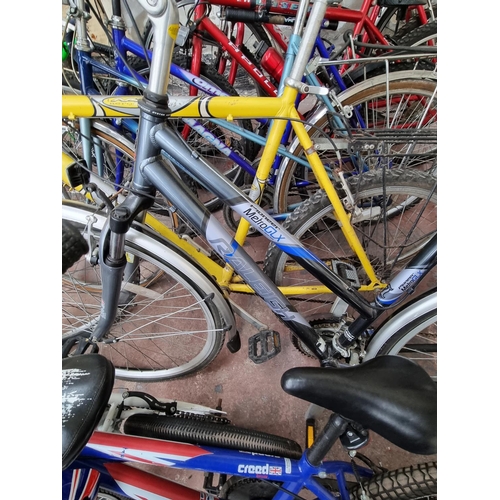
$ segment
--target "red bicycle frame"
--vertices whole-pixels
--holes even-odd
[[[234,62],[242,66],[269,96],[278,96],[278,90],[276,86],[263,74],[261,70],[244,55],[239,47],[228,38],[209,18],[206,14],[206,4],[200,4],[195,8],[194,15],[194,22],[198,25],[198,29],[207,32],[222,48],[230,54]],[[198,76],[201,67],[202,43],[200,36],[195,31],[193,39],[191,72]],[[244,27],[244,23],[236,23],[240,25],[241,35],[237,36],[237,41],[241,40],[242,44]],[[233,79],[231,84],[234,84],[234,79],[236,75],[237,66],[232,69],[231,75]],[[197,95],[197,89],[190,88],[190,95]],[[214,4],[219,5],[218,0]]]
[[[245,24],[241,22],[235,23],[231,31],[235,31],[235,42],[231,41],[225,33],[207,16],[206,4],[236,8],[244,10],[260,10],[264,8],[268,9],[270,14],[281,14],[294,16],[298,9],[299,3],[294,1],[260,0],[209,0],[196,6],[193,20],[196,24],[200,32],[204,31],[226,51],[231,58],[231,66],[228,81],[233,86],[239,64],[250,75],[269,96],[277,96],[277,88],[262,72],[257,66],[244,55],[240,49],[243,39]],[[372,0],[363,0],[360,10],[354,10],[337,6],[328,8],[325,15],[325,19],[331,22],[341,22],[353,24],[353,38],[362,34],[362,41],[384,45],[389,45],[388,41],[375,24],[380,11],[380,6],[374,5]],[[200,71],[202,51],[202,39],[195,31],[193,38],[191,72],[196,75],[200,75]],[[285,52],[287,47],[287,40],[273,24],[263,23],[267,31],[280,48]],[[417,10],[419,18],[424,25],[427,21],[427,16],[424,6],[419,5],[411,7]],[[226,65],[226,60],[222,59],[219,65],[219,72],[224,72]],[[190,95],[197,95],[197,89],[191,86]],[[354,56],[349,49],[347,58]],[[342,67],[341,72],[345,71],[346,67]]]

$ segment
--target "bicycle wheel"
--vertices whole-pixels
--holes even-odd
[[[433,379],[437,382],[437,288],[432,288],[404,305],[396,311],[382,323],[368,343],[365,360],[381,355],[397,355],[407,357],[422,366]]]
[[[426,463],[410,466],[378,474],[366,480],[362,481],[361,485],[354,486],[350,491],[350,497],[354,500],[361,500],[368,497],[372,500],[396,500],[437,499],[437,462]]]
[[[136,272],[132,273],[133,278],[123,283],[118,314],[110,333],[98,344],[99,352],[110,359],[116,368],[116,378],[140,381],[154,381],[176,378],[199,371],[210,363],[222,348],[226,330],[234,321],[229,314],[229,306],[223,300],[219,290],[203,271],[186,259],[185,255],[156,236],[152,238],[146,235],[148,229],[141,225],[141,232],[135,231],[127,232],[126,249],[127,261],[138,264]],[[91,330],[99,319],[102,289],[99,265],[91,265],[84,256],[62,276],[62,317],[63,343]],[[104,214],[96,212],[95,208],[83,206],[74,202],[63,202],[63,220],[68,220],[83,232],[88,217],[95,217],[95,222],[86,231],[93,241],[97,241],[106,218]]]
[[[437,231],[437,196],[436,177],[429,173],[403,169],[388,170],[376,170],[347,178],[353,200],[350,204],[351,223],[368,257],[379,280],[387,283],[402,267]],[[368,285],[370,281],[346,240],[332,212],[333,208],[324,191],[319,191],[291,214],[284,223],[284,227],[298,238],[309,249],[329,267],[349,265],[355,269],[360,286]],[[275,245],[271,243],[265,257],[264,270],[278,286],[319,285],[318,281]],[[322,294],[300,295],[289,296],[299,310],[311,315],[328,313],[335,299],[334,294]]]
[[[430,72],[414,72],[422,77],[407,79],[406,75],[415,73],[410,71],[392,75],[394,79],[387,84],[384,76],[375,77],[349,89],[339,96],[342,106],[353,106],[354,114],[348,123],[349,136],[334,123],[324,107],[319,109],[310,119],[306,127],[317,146],[318,153],[324,165],[332,172],[336,170],[360,172],[381,167],[427,170],[435,168],[437,149],[437,115],[436,80],[423,78]],[[274,211],[281,214],[290,212],[319,188],[312,171],[307,167],[291,159],[285,158],[280,166],[275,184]],[[306,160],[303,149],[298,141],[294,140],[289,149],[291,153]],[[337,151],[328,144],[334,140]]]

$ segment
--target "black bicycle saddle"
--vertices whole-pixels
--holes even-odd
[[[320,368],[308,367],[291,369],[284,373],[281,380],[282,388],[289,394],[330,410],[371,430],[403,449],[412,453],[426,455],[435,454],[437,449],[437,385],[420,366],[406,358],[395,356],[380,356],[353,367],[337,368]]]
[[[89,439],[103,414],[112,391],[114,380],[114,367],[108,359],[98,354],[87,354],[62,359],[62,466],[63,470],[69,466],[82,450]]]

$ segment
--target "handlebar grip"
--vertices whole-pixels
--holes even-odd
[[[225,11],[225,20],[232,22],[255,23],[262,23],[282,25],[289,26],[293,26],[295,21],[295,16],[291,16],[275,14],[270,14],[266,12],[257,12],[240,9],[237,8],[227,7]],[[338,26],[338,22],[336,21],[332,22],[327,20],[323,20],[322,29],[327,29],[336,30]]]

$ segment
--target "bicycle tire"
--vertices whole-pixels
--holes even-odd
[[[437,288],[434,287],[406,303],[383,321],[368,343],[364,360],[368,360],[380,355],[397,355],[407,357],[422,366],[433,379],[437,382]]]
[[[352,209],[362,208],[361,212],[352,211],[351,223],[370,261],[379,280],[386,282],[435,234],[437,223],[437,181],[435,175],[414,170],[395,169],[386,171],[376,170],[347,178],[353,197]],[[319,191],[303,203],[286,219],[283,226],[296,237],[319,258],[330,266],[335,260],[353,266],[356,270],[360,285],[366,285],[370,281],[363,271],[360,263],[347,243],[332,213],[333,209],[324,191]],[[270,244],[264,260],[264,271],[278,286],[303,285],[320,285],[318,281],[283,252],[274,244]],[[335,298],[332,294],[294,295],[288,298],[293,300],[298,310],[311,315],[319,315],[327,313]],[[385,205],[385,212],[377,208]]]
[[[407,31],[396,38],[396,44],[403,46],[419,46],[432,40],[437,47],[437,18],[436,20],[430,21],[424,25],[417,26],[412,29]]]
[[[89,248],[87,243],[80,232],[72,224],[64,220],[62,222],[62,272],[63,274],[77,261],[86,253],[88,252]]]
[[[132,500],[131,497],[116,493],[105,488],[103,488],[99,487],[97,495],[96,500]]]
[[[98,343],[99,352],[110,359],[115,366],[117,379],[143,381],[169,380],[197,372],[213,361],[222,348],[226,330],[234,325],[234,318],[218,287],[208,275],[181,251],[155,234],[145,226],[140,226],[140,231],[132,230],[128,232],[125,245],[128,261],[138,259],[140,276],[121,286],[124,294],[117,318],[105,342]],[[63,321],[63,342],[74,339],[83,331],[90,330],[99,318],[102,290],[99,265],[91,266],[84,257],[68,270],[62,279],[63,291],[62,317]],[[107,215],[96,211],[95,207],[83,205],[77,202],[63,202],[63,220],[67,220],[83,232],[89,217],[95,218],[95,224],[86,230],[97,242]]]
[[[405,20],[400,20],[399,15],[401,7],[397,6],[389,6],[385,8],[384,13],[379,18],[376,23],[376,26],[383,35],[389,40],[393,40],[396,35],[406,24]]]
[[[414,12],[408,20],[393,21],[392,18],[397,17],[398,13],[401,8],[400,6],[388,6],[376,24],[377,28],[381,31],[383,35],[394,42],[401,38],[418,27],[422,25],[419,15]],[[437,19],[437,5],[434,5],[432,15]],[[426,11],[428,18],[428,22],[432,21],[431,14],[427,6]],[[396,23],[396,29],[392,26]]]
[[[361,485],[356,485],[349,492],[353,500],[361,500],[367,498],[366,493],[371,500],[398,500],[437,499],[437,462],[430,462],[421,464],[409,466],[378,474],[366,480],[362,481]]]
[[[263,432],[251,430],[230,425],[224,425],[216,423],[150,414],[137,414],[127,418],[123,425],[124,434],[193,444],[201,446],[211,446],[296,459],[301,458],[302,450],[299,444],[292,440]]]
[[[426,78],[431,72],[424,71],[392,73],[393,81],[389,81],[389,101],[386,96],[387,86],[384,76],[378,76],[354,86],[338,96],[343,106],[355,106],[363,116],[366,126],[360,129],[358,120],[348,125],[360,145],[373,139],[387,151],[379,157],[373,154],[372,150],[364,151],[360,148],[353,160],[349,150],[339,150],[342,160],[340,166],[338,156],[334,150],[318,151],[323,163],[333,169],[337,167],[345,171],[362,168],[376,168],[380,163],[417,169],[434,169],[437,149],[436,131],[437,115],[436,80]],[[319,188],[312,171],[292,159],[284,158],[279,169],[275,184],[274,201],[273,208],[276,213],[288,213],[299,203],[305,200]],[[338,140],[345,139],[345,135],[336,131],[325,108],[321,106],[311,117],[306,125],[312,140],[316,141],[325,136]],[[289,151],[295,156],[305,158],[303,149],[296,138],[290,146]],[[422,139],[413,139],[410,131],[417,127],[425,119],[425,127],[420,127],[427,136]],[[418,78],[405,78],[411,74],[422,75]],[[386,103],[390,103],[388,115]],[[391,127],[385,126],[389,119]],[[350,141],[347,146],[357,143]],[[392,137],[386,134],[391,131]],[[299,184],[305,181],[307,185]]]

